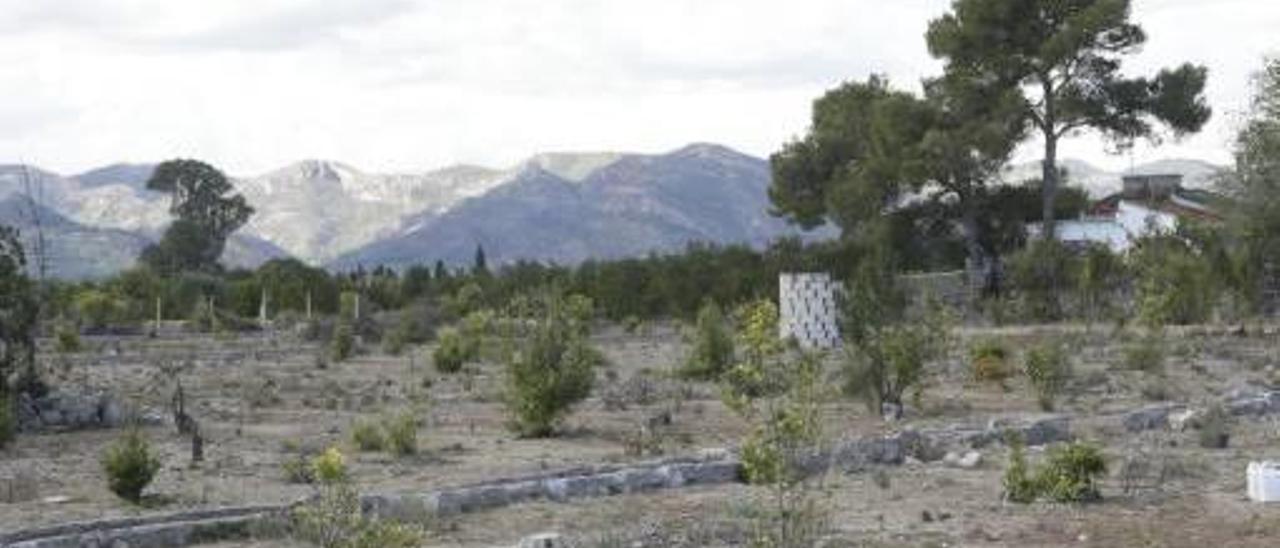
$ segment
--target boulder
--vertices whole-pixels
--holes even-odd
[[[520,540],[516,548],[562,548],[567,545],[559,533],[551,532],[544,532],[528,536]]]
[[[1169,428],[1175,431],[1183,431],[1194,428],[1198,428],[1202,420],[1204,411],[1195,409],[1183,409],[1185,410],[1175,411],[1169,414],[1168,419]]]
[[[1128,432],[1139,432],[1166,428],[1169,424],[1169,418],[1172,413],[1184,411],[1184,406],[1177,404],[1162,404],[1146,407],[1127,413],[1121,421]]]
[[[956,468],[967,469],[973,469],[979,466],[983,457],[978,451],[970,450],[963,453],[953,451],[947,453],[943,460],[948,465]]]

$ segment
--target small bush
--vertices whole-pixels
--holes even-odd
[[[1024,504],[1033,502],[1038,497],[1039,492],[1026,461],[1024,445],[1020,439],[1014,439],[1009,442],[1010,453],[1009,458],[1009,465],[1003,478],[1004,496],[1008,501]]]
[[[433,362],[437,371],[442,374],[453,374],[460,371],[468,359],[468,350],[461,334],[456,328],[446,328],[441,330],[437,346],[432,354]]]
[[[313,461],[312,474],[320,483],[318,496],[294,510],[292,516],[293,533],[297,537],[325,548],[408,548],[422,545],[424,535],[421,529],[401,523],[367,518],[362,514],[359,493],[350,485],[346,472],[345,459],[336,448],[331,448]]]
[[[358,450],[365,452],[372,452],[381,451],[386,445],[386,441],[383,436],[382,432],[377,425],[364,421],[357,421],[354,425],[351,434],[352,441]]]
[[[386,419],[383,426],[387,448],[392,454],[399,456],[406,456],[416,454],[418,450],[417,432],[418,421],[412,412],[405,412]]]
[[[987,382],[1002,382],[1011,375],[1008,364],[1010,353],[1001,340],[995,339],[984,339],[971,346],[969,352],[972,371],[975,380]]]
[[[402,354],[409,343],[410,332],[405,326],[405,322],[401,321],[388,335],[383,342],[385,352],[389,355],[394,356],[398,356]]]
[[[355,337],[353,327],[344,321],[335,328],[331,345],[331,353],[334,362],[341,362],[350,358],[355,353]]]
[[[1038,239],[1029,243],[1021,250],[1011,255],[1007,261],[1010,285],[1018,297],[1024,313],[1029,319],[1037,321],[1054,321],[1062,319],[1065,315],[1060,296],[1078,284],[1076,280],[1079,270],[1079,261],[1066,247],[1056,240],[1048,239]]]
[[[1025,371],[1036,394],[1039,405],[1044,411],[1053,411],[1055,400],[1065,387],[1071,376],[1070,362],[1061,344],[1054,342],[1039,345],[1029,350],[1026,357]]]
[[[1209,319],[1221,285],[1208,258],[1179,235],[1161,234],[1139,240],[1130,255],[1136,277],[1135,283],[1136,289],[1135,301],[1139,318],[1146,326],[1155,327],[1171,324],[1183,324],[1202,323]]]
[[[678,373],[684,378],[708,380],[717,378],[732,365],[734,358],[734,346],[733,335],[719,307],[712,301],[707,301],[702,307],[697,315],[695,331],[691,338],[691,348],[684,364]]]
[[[1201,420],[1200,429],[1198,433],[1198,439],[1200,447],[1211,449],[1224,449],[1229,446],[1230,440],[1231,417],[1222,406],[1214,406],[1209,409]]]
[[[0,449],[4,448],[15,438],[17,429],[13,400],[9,397],[5,396],[0,396]]]
[[[878,330],[862,344],[846,354],[844,391],[847,395],[865,398],[873,411],[880,412],[886,404],[902,406],[904,394],[911,390],[918,397],[927,362],[936,357],[943,351],[946,332],[935,326],[902,324]]]
[[[59,322],[55,329],[55,350],[60,353],[74,353],[82,350],[82,346],[78,330],[75,325],[68,322]]]
[[[131,428],[124,433],[113,446],[108,448],[102,459],[102,465],[107,476],[109,489],[123,499],[133,503],[139,503],[142,492],[151,482],[161,466],[159,459],[152,454],[149,442],[139,430]]]
[[[1079,503],[1100,500],[1101,495],[1096,482],[1107,473],[1106,460],[1097,446],[1082,442],[1073,442],[1056,446],[1049,449],[1046,460],[1033,472],[1026,462],[1022,442],[1015,441],[1010,444],[1010,463],[1003,478],[1004,496],[1008,501],[1026,504],[1042,498],[1061,503]]]
[[[638,333],[643,322],[638,316],[630,315],[622,320],[624,332],[630,335]]]
[[[281,463],[281,467],[284,479],[287,483],[298,484],[312,484],[315,480],[314,471],[312,465],[311,458],[304,454],[300,454],[288,458]]]
[[[595,369],[604,363],[604,356],[588,342],[584,325],[567,311],[564,302],[551,302],[545,318],[539,321],[532,335],[520,351],[513,353],[507,363],[508,386],[506,396],[507,409],[512,419],[512,428],[523,436],[542,437],[553,434],[555,427],[572,406],[589,395],[595,380]]]
[[[1047,460],[1037,473],[1036,482],[1042,494],[1055,502],[1066,503],[1088,502],[1099,500],[1101,495],[1097,487],[1097,480],[1106,474],[1107,468],[1105,459],[1098,447],[1084,442],[1074,442],[1066,444],[1050,447]]]
[[[348,475],[345,457],[337,447],[331,447],[312,460],[312,469],[315,479],[326,484],[333,484],[347,481]]]
[[[1124,349],[1123,360],[1126,369],[1156,374],[1163,373],[1166,358],[1163,337],[1156,335],[1148,335],[1136,343],[1129,345]]]

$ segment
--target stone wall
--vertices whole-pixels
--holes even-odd
[[[701,458],[677,458],[619,466],[584,467],[541,474],[498,479],[469,485],[417,493],[372,494],[361,496],[362,511],[370,516],[409,521],[488,510],[536,500],[563,502],[576,499],[741,482],[740,462],[730,451],[711,451]],[[293,505],[228,508],[152,516],[81,522],[0,534],[0,546],[14,548],[76,548],[87,546],[171,547],[246,537],[262,524],[278,521]],[[1041,445],[1071,439],[1070,424],[1066,417],[1050,416],[1010,422],[992,421],[984,426],[963,426],[926,430],[906,430],[886,435],[870,435],[842,442],[799,463],[804,470],[816,473],[834,467],[853,472],[872,465],[887,466],[903,464],[909,457],[924,461],[939,461],[950,447],[980,447],[1001,441],[1006,432],[1018,431],[1028,445]]]
[[[802,348],[817,349],[829,349],[840,345],[840,336],[837,324],[837,285],[828,273],[781,273],[779,277],[779,333],[782,339],[795,338]]]

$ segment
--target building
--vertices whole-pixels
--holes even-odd
[[[1222,220],[1210,205],[1214,197],[1208,192],[1182,188],[1182,176],[1175,174],[1135,175],[1123,177],[1123,190],[1093,204],[1082,218],[1075,220],[1061,220],[1056,223],[1056,238],[1070,246],[1105,245],[1114,252],[1122,253],[1128,250],[1136,240],[1148,235],[1171,232],[1177,229],[1179,222],[1190,219],[1213,222]],[[1028,227],[1028,238],[1038,238],[1042,227],[1038,223]]]

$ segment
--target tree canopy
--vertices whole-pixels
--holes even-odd
[[[860,238],[870,233],[866,224],[888,215],[923,221],[921,231],[932,223],[921,215],[955,215],[961,222],[969,258],[981,262],[986,252],[980,245],[978,215],[989,184],[994,182],[1023,131],[1017,117],[1017,96],[1007,92],[990,96],[964,79],[946,77],[926,81],[923,97],[891,89],[884,78],[874,77],[865,82],[850,82],[830,91],[814,103],[812,124],[808,134],[789,143],[770,158],[774,178],[769,192],[776,213],[808,228],[829,220],[840,227],[846,238]],[[955,203],[960,207],[931,207],[920,203],[921,197],[926,201]],[[880,235],[891,235],[894,231],[875,230]]]
[[[1137,51],[1147,38],[1141,27],[1131,22],[1131,0],[953,0],[952,11],[930,23],[926,36],[931,55],[945,60],[947,77],[967,80],[976,87],[991,90],[1015,90],[1021,94],[1021,120],[1044,139],[1044,158],[1042,215],[1046,233],[1054,233],[1054,203],[1060,182],[1056,159],[1058,140],[1088,129],[1097,130],[1122,149],[1140,138],[1158,139],[1155,123],[1165,124],[1176,136],[1198,131],[1212,114],[1203,95],[1208,69],[1190,64],[1162,70],[1154,77],[1124,77],[1120,71],[1122,58]]]
[[[148,189],[171,194],[170,212],[176,217],[159,243],[148,247],[140,258],[144,263],[165,275],[185,271],[213,271],[218,269],[218,262],[228,237],[246,223],[254,211],[243,196],[233,193],[234,188],[225,175],[212,166],[197,160],[178,159],[164,162],[158,166],[146,184]]]
[[[35,299],[32,283],[25,274],[26,258],[17,229],[0,224],[0,396],[8,394],[14,374],[24,366],[33,367],[35,350],[34,331],[37,320],[38,304]]]
[[[1235,146],[1235,170],[1224,181],[1225,190],[1234,198],[1229,221],[1234,236],[1242,244],[1237,251],[1243,254],[1242,272],[1237,274],[1255,289],[1260,289],[1259,284],[1280,284],[1280,265],[1274,264],[1276,257],[1280,257],[1280,59],[1273,58],[1266,61],[1263,69],[1256,76],[1253,102],[1248,118],[1237,136]]]

